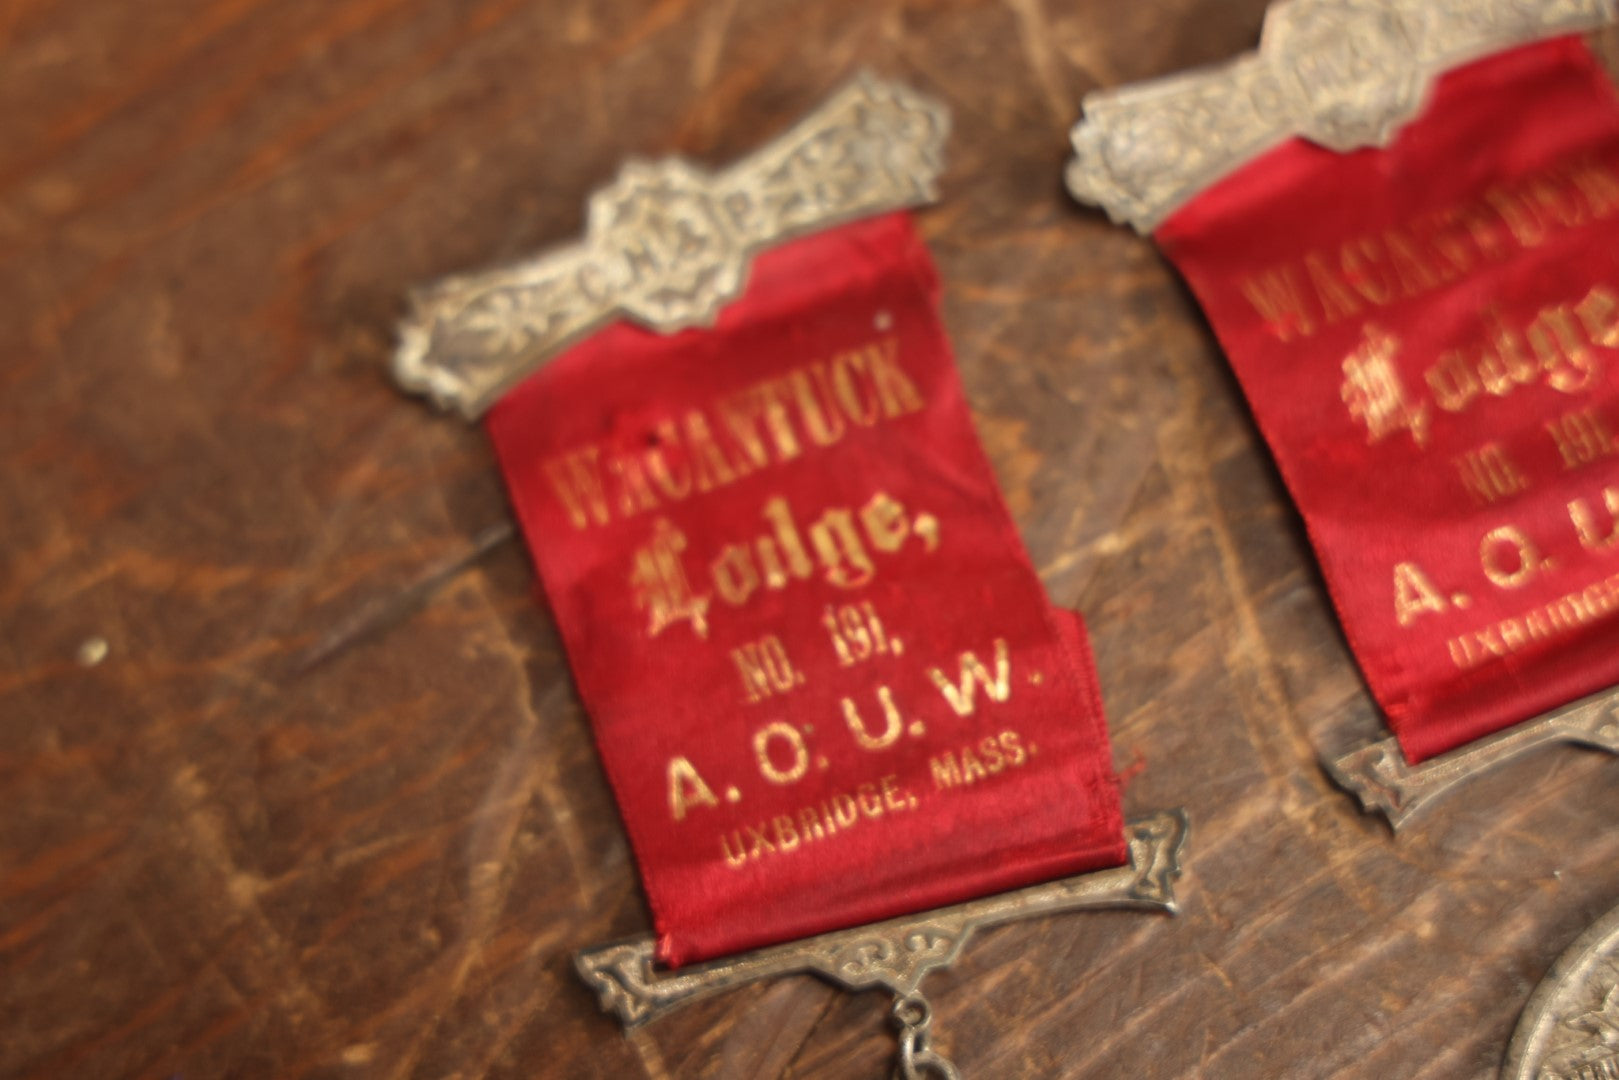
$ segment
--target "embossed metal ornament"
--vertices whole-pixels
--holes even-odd
[[[1083,120],[1071,131],[1075,155],[1065,177],[1075,199],[1105,208],[1112,218],[1147,234],[1192,197],[1248,161],[1297,135],[1338,152],[1385,145],[1422,110],[1433,82],[1447,69],[1510,46],[1552,36],[1593,29],[1615,18],[1615,0],[1282,0],[1269,9],[1259,50],[1225,64],[1086,96]]]
[[[1333,780],[1357,797],[1367,812],[1382,812],[1396,831],[1432,802],[1465,782],[1547,745],[1571,743],[1619,754],[1619,692],[1608,691],[1574,703],[1416,766],[1408,764],[1395,738],[1387,739],[1346,755],[1326,765]]]
[[[1552,967],[1527,1004],[1503,1064],[1500,1080],[1612,1080],[1619,1077],[1619,909],[1613,910],[1577,939]]]
[[[1126,866],[1037,885],[943,909],[822,935],[666,973],[657,972],[653,959],[656,941],[650,936],[584,950],[574,957],[580,976],[597,990],[603,1010],[615,1014],[628,1030],[687,1005],[759,980],[795,974],[813,974],[849,990],[885,989],[894,995],[893,1017],[900,1029],[899,1076],[959,1076],[951,1062],[928,1045],[932,1012],[919,987],[928,974],[954,964],[974,931],[1013,921],[1080,910],[1128,908],[1177,913],[1173,882],[1182,874],[1182,854],[1190,831],[1185,812],[1163,811],[1127,825],[1130,861]]]
[[[681,159],[627,163],[616,180],[590,199],[586,239],[498,269],[450,277],[414,293],[394,359],[394,377],[402,387],[475,419],[504,391],[555,353],[612,319],[621,317],[665,333],[711,324],[726,303],[741,294],[753,255],[775,243],[862,217],[934,201],[950,116],[941,106],[901,85],[861,75],[776,141],[723,172],[711,172]]]

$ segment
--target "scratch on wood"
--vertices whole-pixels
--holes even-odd
[[[263,0],[223,0],[205,8],[186,25],[178,40],[172,41],[157,60],[136,69],[130,77],[117,83],[102,95],[80,104],[69,115],[53,118],[44,141],[0,173],[0,187],[12,185],[36,172],[62,151],[93,131],[114,115],[153,90],[173,70],[198,49],[254,12]]]
[[[655,1042],[645,1030],[638,1030],[628,1034],[628,1040],[635,1052],[647,1077],[651,1080],[672,1080]]]
[[[727,0],[716,7],[715,13],[705,27],[693,51],[692,64],[692,82],[695,89],[704,90],[711,85],[715,77],[738,5],[739,0]]]
[[[790,1056],[781,1071],[780,1076],[785,1080],[795,1074],[799,1060],[807,1049],[813,1044],[818,1030],[838,998],[838,992],[829,990],[815,1017],[798,1041]]]
[[[257,896],[260,879],[240,867],[233,856],[226,832],[216,812],[210,808],[211,793],[195,764],[186,762],[171,777],[169,788],[172,795],[181,805],[193,851],[223,877],[232,907],[250,923],[259,942],[268,949],[279,969],[276,975],[284,996],[309,1015],[325,1019],[327,1004],[303,976],[296,949],[280,932],[258,903]]]
[[[1161,426],[1162,456],[1184,518],[1194,516],[1206,524],[1220,564],[1219,582],[1239,631],[1226,651],[1226,661],[1232,670],[1248,677],[1233,680],[1250,740],[1284,812],[1299,823],[1306,838],[1325,853],[1324,861],[1336,874],[1340,887],[1364,909],[1376,905],[1375,892],[1361,879],[1354,866],[1332,856],[1333,847],[1357,847],[1365,841],[1347,815],[1332,813],[1306,814],[1297,779],[1312,785],[1319,797],[1331,795],[1329,780],[1315,767],[1316,749],[1290,706],[1279,672],[1279,663],[1269,646],[1236,541],[1221,505],[1208,461],[1213,455],[1212,447],[1202,446],[1195,430],[1200,396],[1184,356],[1176,356],[1170,364],[1177,380],[1183,383],[1182,406]],[[1252,687],[1252,695],[1242,692],[1246,684]]]
[[[515,537],[515,528],[509,520],[485,528],[475,536],[469,549],[445,559],[424,571],[417,579],[393,594],[376,599],[342,621],[295,660],[290,673],[292,677],[302,676],[347,650],[402,622],[421,608],[442,588],[494,550]]]
[[[485,795],[484,803],[507,807],[503,813],[479,819],[468,842],[468,890],[471,897],[454,966],[441,997],[448,1003],[459,999],[474,966],[480,961],[510,892],[513,875],[502,873],[509,862],[523,814],[538,782],[531,749],[540,718],[531,703],[531,690],[522,654],[509,638],[504,642],[519,685],[520,718],[511,747]],[[437,1031],[440,1019],[419,1027],[394,1068],[394,1075],[401,1078],[412,1075],[430,1036]],[[480,585],[478,593],[494,612],[487,589]]]
[[[1077,103],[1069,100],[1057,66],[1058,60],[1052,45],[1053,35],[1042,5],[1042,0],[1006,0],[1018,21],[1020,41],[1040,86],[1054,121],[1060,129],[1072,122],[1072,116],[1077,110]]]

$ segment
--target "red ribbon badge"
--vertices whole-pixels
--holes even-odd
[[[1417,762],[1619,681],[1619,242],[1619,99],[1583,42],[1567,38],[1494,56],[1444,77],[1428,110],[1387,149],[1341,155],[1293,140],[1205,192],[1166,223],[1157,235],[1208,311],[1307,524],[1352,647],[1408,758]]]
[[[496,405],[487,420],[642,870],[665,963],[679,964],[922,910],[1125,861],[1123,830],[1101,705],[1084,629],[1076,615],[1052,610],[1016,534],[977,440],[936,311],[937,274],[903,214],[816,234],[759,257],[748,292],[709,329],[665,337],[622,323],[588,339],[530,377]]]

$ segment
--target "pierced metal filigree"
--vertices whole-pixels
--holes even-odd
[[[1576,940],[1552,967],[1527,1004],[1500,1074],[1502,1080],[1599,1080],[1619,1076],[1619,909],[1613,910]]]
[[[1076,199],[1105,208],[1114,220],[1148,233],[1199,191],[1292,136],[1301,136],[1338,152],[1388,144],[1423,108],[1434,80],[1449,68],[1517,44],[1597,27],[1615,18],[1615,0],[1281,0],[1268,11],[1259,50],[1219,66],[1089,95],[1084,102],[1085,117],[1071,132],[1076,155],[1067,171],[1067,185]]]
[[[1619,754],[1619,691],[1605,691],[1418,765],[1410,766],[1395,739],[1387,739],[1337,759],[1326,766],[1334,781],[1357,797],[1367,812],[1382,812],[1396,831],[1432,802],[1464,782],[1549,744],[1572,743]]]
[[[1128,825],[1129,864],[1117,868],[1051,882],[947,908],[784,944],[667,973],[658,971],[654,963],[655,940],[650,936],[583,950],[574,957],[579,975],[596,990],[603,1010],[617,1016],[627,1030],[679,1008],[756,981],[795,974],[813,974],[851,991],[884,988],[895,996],[895,1018],[901,1028],[902,1063],[911,1061],[911,1075],[955,1076],[954,1067],[926,1044],[931,1015],[918,991],[929,973],[953,965],[974,931],[1012,921],[1085,909],[1124,908],[1178,912],[1173,883],[1180,875],[1189,826],[1184,810],[1158,812]]]
[[[712,323],[724,305],[742,292],[752,259],[760,250],[784,240],[853,219],[934,201],[950,119],[945,108],[901,85],[861,75],[775,142],[717,174],[680,159],[627,163],[616,179],[590,199],[586,239],[502,268],[448,278],[413,293],[410,313],[400,326],[393,373],[400,386],[475,419],[503,392],[544,360],[609,320],[623,317],[664,333]]]

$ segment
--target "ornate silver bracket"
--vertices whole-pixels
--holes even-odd
[[[1423,109],[1433,82],[1446,70],[1505,48],[1543,38],[1597,28],[1615,17],[1615,0],[1280,0],[1269,9],[1258,51],[1214,67],[1088,95],[1084,101],[1085,118],[1071,131],[1075,155],[1065,177],[1075,199],[1105,208],[1113,219],[1147,234],[1193,196],[1248,161],[1297,135],[1339,152],[1385,145]]]
[[[1356,796],[1366,812],[1382,812],[1396,831],[1429,804],[1461,784],[1548,744],[1573,743],[1619,754],[1619,691],[1610,690],[1581,700],[1416,766],[1408,764],[1395,738],[1382,741],[1325,764],[1335,782]]]
[[[412,293],[410,314],[402,321],[392,370],[399,385],[474,419],[503,392],[555,353],[612,319],[622,317],[663,333],[711,324],[725,304],[742,292],[753,256],[773,244],[846,221],[935,201],[950,117],[943,107],[901,85],[864,74],[842,88],[816,111],[769,145],[723,172],[712,173],[677,157],[656,163],[628,161],[614,182],[590,198],[586,239],[498,269],[448,278]]]
[[[654,967],[654,939],[650,936],[583,950],[574,957],[579,975],[597,991],[603,1011],[616,1015],[629,1030],[676,1009],[759,980],[795,974],[813,974],[851,991],[883,988],[895,996],[894,1018],[901,1030],[900,1076],[957,1076],[953,1066],[926,1045],[931,1014],[919,988],[926,975],[954,964],[974,931],[1012,921],[1079,910],[1120,907],[1177,913],[1173,884],[1182,872],[1182,855],[1190,830],[1185,811],[1174,809],[1132,821],[1128,827],[1129,864],[1117,868],[1051,882],[934,911],[814,937],[662,974]]]
[[[1556,961],[1526,1005],[1500,1073],[1501,1080],[1598,1080],[1619,1075],[1619,909],[1614,909],[1581,935]]]

